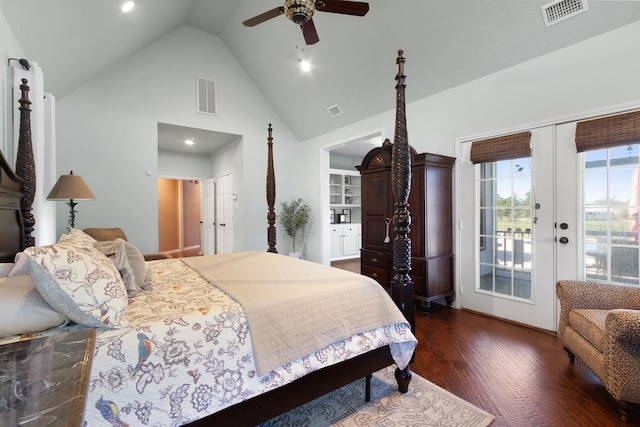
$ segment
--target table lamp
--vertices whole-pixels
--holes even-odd
[[[47,197],[47,200],[70,200],[67,204],[70,208],[70,214],[68,222],[69,229],[74,228],[75,215],[76,213],[75,206],[78,204],[73,200],[96,200],[94,195],[84,181],[81,176],[74,175],[72,170],[69,175],[61,175]]]

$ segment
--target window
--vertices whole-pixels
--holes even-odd
[[[527,157],[480,164],[478,177],[479,193],[476,218],[479,222],[479,258],[478,262],[479,278],[477,290],[516,298],[531,299],[532,243],[532,191],[531,158]]]
[[[587,151],[582,154],[583,203],[582,208],[584,231],[584,277],[592,280],[626,284],[639,285],[639,248],[638,229],[639,201],[639,144],[630,145]]]

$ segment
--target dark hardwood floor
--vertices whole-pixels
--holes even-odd
[[[437,306],[430,315],[416,314],[416,334],[419,342],[412,371],[494,415],[496,419],[493,425],[497,427],[508,426],[516,427],[541,426],[585,427],[596,426],[640,426],[640,423],[624,423],[619,420],[615,403],[598,379],[577,358],[575,364],[570,364],[567,355],[554,334],[529,328],[467,311]]]

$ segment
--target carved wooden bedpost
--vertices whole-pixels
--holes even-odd
[[[393,220],[395,235],[393,244],[394,258],[393,268],[395,272],[391,285],[391,296],[410,323],[412,331],[415,331],[415,311],[413,293],[414,286],[409,274],[411,267],[411,241],[409,235],[411,220],[408,203],[411,181],[411,154],[407,135],[405,105],[405,87],[404,62],[403,51],[399,49],[397,58],[398,72],[396,79],[396,113],[394,143],[392,149],[391,169],[392,173],[392,186],[394,197],[394,213]],[[395,373],[401,392],[408,391],[402,389],[405,382],[407,388],[411,377],[411,373],[408,366],[403,370],[397,369]]]
[[[266,183],[266,195],[268,206],[268,212],[267,216],[268,224],[268,248],[267,252],[277,253],[276,244],[276,228],[275,226],[276,216],[274,208],[276,193],[275,177],[273,161],[273,147],[272,128],[271,122],[268,127],[268,159]]]
[[[32,144],[30,117],[31,113],[29,95],[30,90],[27,79],[22,79],[21,90],[21,97],[18,102],[20,103],[20,118],[19,141],[16,163],[16,173],[23,181],[21,185],[21,191],[23,194],[21,201],[21,209],[24,227],[24,241],[25,247],[30,247],[35,245],[35,238],[30,234],[34,231],[35,219],[31,211],[35,195],[36,185],[35,165]]]

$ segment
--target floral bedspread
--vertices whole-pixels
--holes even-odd
[[[342,342],[326,347],[270,372],[261,377],[256,374],[247,322],[243,308],[226,294],[210,284],[179,260],[151,261],[154,289],[149,292],[144,292],[130,301],[126,316],[133,328],[120,330],[103,330],[98,332],[85,411],[85,426],[135,425],[166,426],[178,426],[198,419],[241,401],[288,383],[310,372],[393,342],[402,342],[416,340],[405,325],[390,326],[360,334]]]

